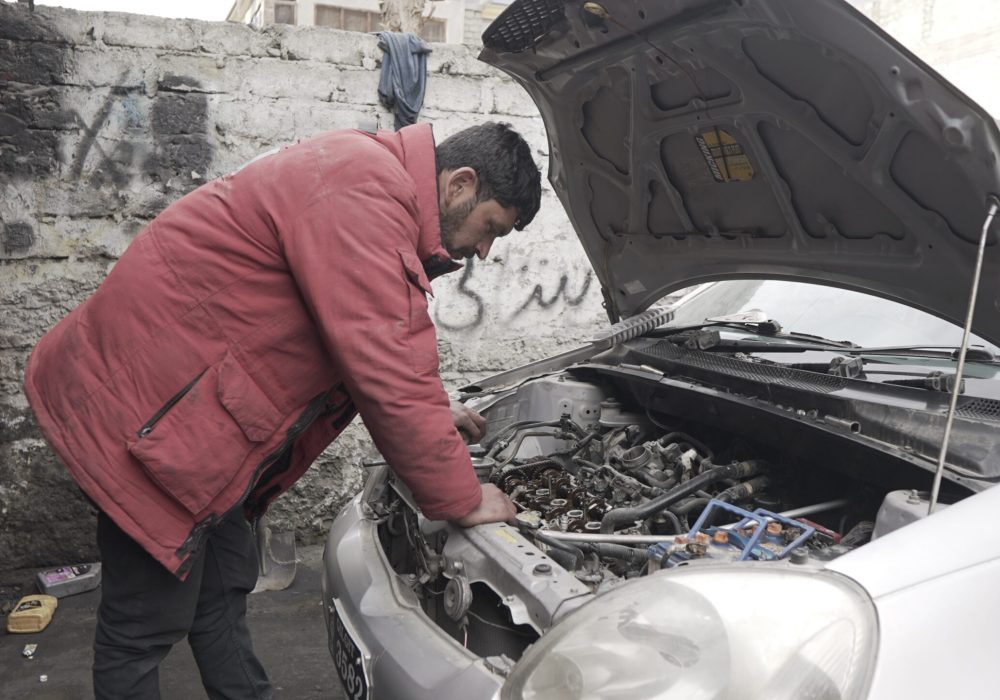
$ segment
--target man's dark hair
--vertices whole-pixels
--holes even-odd
[[[476,197],[478,202],[494,199],[505,208],[513,206],[518,212],[515,228],[520,231],[532,221],[540,206],[540,172],[532,157],[530,148],[521,136],[507,123],[489,122],[467,128],[449,137],[435,147],[437,175],[447,170],[470,167],[476,171],[478,179]]]

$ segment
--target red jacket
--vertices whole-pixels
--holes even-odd
[[[359,410],[379,450],[412,490],[427,517],[437,519],[461,517],[477,506],[482,493],[452,418],[439,374],[436,338],[425,296],[431,290],[424,264],[454,268],[441,244],[433,136],[425,123],[393,133],[331,132],[288,148],[205,185],[168,207],[137,236],[97,291],[42,338],[28,361],[25,390],[44,434],[87,495],[125,531],[170,570],[183,577],[205,529],[238,504],[256,514],[295,481]]]

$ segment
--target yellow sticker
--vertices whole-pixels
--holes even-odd
[[[518,540],[515,536],[505,529],[498,529],[494,531],[497,536],[511,544],[518,544]]]
[[[726,131],[716,127],[711,130],[700,133],[695,138],[698,147],[705,159],[713,178],[718,182],[726,183],[736,181],[742,182],[752,180],[754,176],[754,170],[749,158],[741,144]]]

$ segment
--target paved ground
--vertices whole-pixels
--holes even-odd
[[[249,619],[257,653],[272,679],[277,699],[304,700],[345,698],[328,652],[320,598],[320,579],[322,546],[300,547],[297,576],[291,587],[284,591],[253,594],[250,598]],[[7,698],[30,698],[34,700],[92,700],[91,681],[92,641],[99,590],[62,599],[51,624],[39,634],[0,634],[0,696]],[[174,648],[161,666],[161,691],[164,700],[199,700],[206,697],[189,647],[183,643]],[[21,651],[26,643],[38,644],[35,659],[22,658]],[[45,682],[39,681],[42,675],[48,676]]]

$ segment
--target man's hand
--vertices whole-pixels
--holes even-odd
[[[464,439],[473,444],[478,442],[484,434],[486,429],[486,421],[484,417],[477,412],[469,408],[459,401],[451,400],[450,406],[454,424],[462,435]]]
[[[466,515],[451,522],[463,527],[471,527],[475,525],[496,522],[512,522],[516,515],[516,508],[507,496],[493,484],[482,484],[482,498],[479,505]]]

